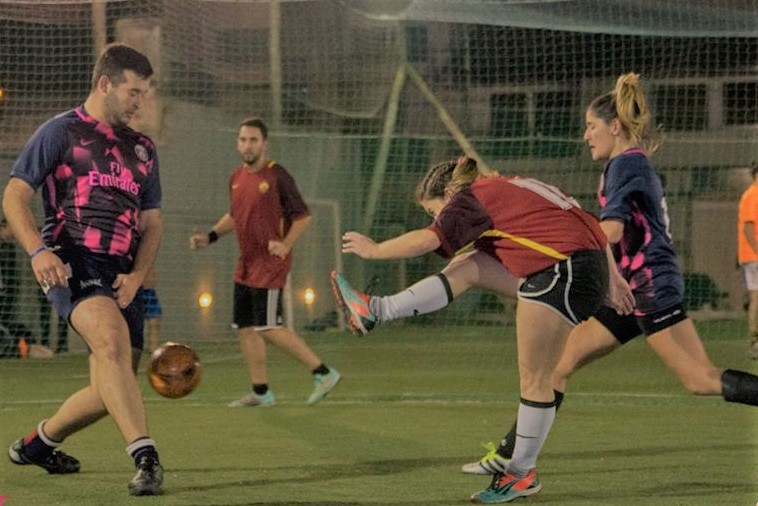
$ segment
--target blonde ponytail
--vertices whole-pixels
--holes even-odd
[[[616,115],[628,134],[633,143],[651,153],[657,149],[660,143],[651,126],[652,116],[648,106],[646,98],[641,86],[639,73],[627,73],[620,76],[617,80],[614,92],[615,92]]]
[[[614,119],[618,119],[634,145],[643,149],[648,153],[652,154],[661,144],[661,137],[657,129],[652,126],[652,115],[642,88],[639,74],[631,72],[619,76],[613,91],[596,98],[590,105],[590,109],[599,117],[609,123]]]
[[[499,175],[497,172],[488,168],[480,168],[476,160],[464,155],[457,160],[456,165],[452,173],[451,180],[447,187],[448,193],[452,195],[458,192],[462,189],[469,186],[475,181],[480,178],[487,177],[495,177]]]

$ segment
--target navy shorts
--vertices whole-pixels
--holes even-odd
[[[255,330],[263,330],[282,327],[283,323],[282,312],[282,289],[255,288],[235,283],[234,288],[233,327],[238,328],[254,327]]]
[[[570,324],[575,325],[591,317],[602,305],[608,290],[608,260],[604,251],[594,250],[586,250],[574,253],[567,260],[561,261],[549,268],[529,276],[523,281],[518,290],[518,299],[532,301],[549,307],[561,314]]]
[[[155,288],[141,288],[138,294],[142,299],[144,307],[146,319],[160,318],[162,315],[162,308]]]
[[[602,307],[594,316],[622,345],[643,334],[647,336],[666,329],[686,319],[687,315],[683,304],[677,304],[668,308],[643,315],[618,315],[614,309],[607,307]]]
[[[95,254],[83,250],[67,251],[63,249],[53,250],[61,259],[70,271],[67,287],[57,285],[49,289],[46,294],[48,299],[59,314],[71,323],[70,318],[71,313],[78,303],[92,296],[101,295],[116,299],[116,294],[112,286],[117,275],[130,272],[132,267],[132,261],[126,258]],[[144,304],[138,293],[130,305],[120,310],[129,328],[131,348],[142,350],[144,346]]]

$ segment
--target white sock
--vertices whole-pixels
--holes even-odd
[[[371,297],[369,304],[372,312],[382,324],[396,319],[430,313],[446,307],[452,302],[453,297],[446,277],[442,273],[427,277],[404,290],[391,296]]]
[[[556,411],[554,403],[544,403],[529,401],[522,398],[518,412],[516,442],[512,458],[508,465],[508,473],[518,477],[525,477],[531,469],[535,468],[538,456],[554,421]]]

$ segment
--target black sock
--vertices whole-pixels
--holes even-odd
[[[329,374],[330,370],[326,365],[322,363],[316,368],[312,371],[312,374],[317,374],[324,375]]]
[[[46,419],[38,424],[37,428],[24,438],[23,443],[23,454],[33,462],[38,462],[43,460],[48,457],[61,442],[51,440],[44,432],[43,427]]]
[[[268,391],[269,388],[267,383],[263,383],[265,384],[252,384],[252,390],[255,394],[260,395],[265,395]]]
[[[497,451],[498,455],[507,459],[512,457],[515,446],[517,424],[515,421],[514,423],[509,431],[503,438],[499,444]],[[563,401],[565,394],[554,389],[556,411],[559,409]]]
[[[565,396],[565,394],[556,390],[554,390],[556,411],[559,409],[562,403]]]
[[[146,436],[137,439],[127,446],[126,451],[134,460],[136,467],[146,458],[149,458],[159,463],[159,459],[154,440]]]
[[[758,405],[758,376],[741,371],[731,370],[725,370],[721,377],[722,385],[722,395],[727,402],[735,402],[754,406]]]

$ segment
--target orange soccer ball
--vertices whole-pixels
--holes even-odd
[[[203,367],[196,352],[190,347],[181,343],[167,342],[158,347],[152,354],[148,363],[147,375],[152,388],[161,396],[174,399],[184,397],[194,391],[201,379]]]

